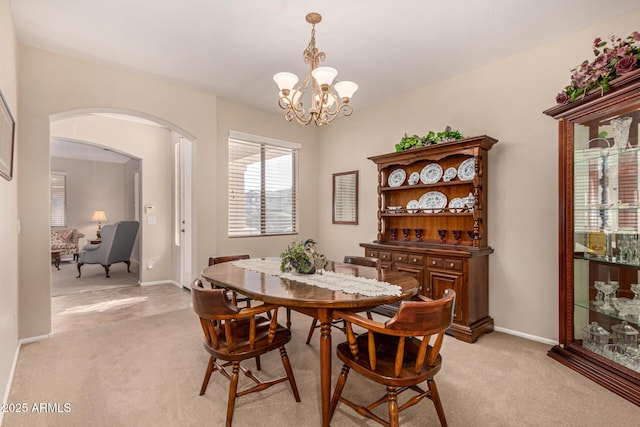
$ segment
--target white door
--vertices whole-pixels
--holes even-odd
[[[179,248],[180,270],[179,278],[181,286],[189,288],[193,278],[191,269],[192,263],[192,211],[191,207],[192,201],[192,142],[177,133],[177,140],[175,144],[176,170],[176,185],[175,190],[176,194],[175,203],[176,209],[175,216],[176,220],[175,229],[175,243]]]

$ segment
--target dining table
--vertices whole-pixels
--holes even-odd
[[[419,284],[416,278],[409,273],[343,263],[330,260],[325,270],[359,278],[372,279],[375,283],[382,282],[398,286],[400,290],[394,295],[365,295],[334,290],[305,283],[302,277],[293,274],[275,275],[244,267],[237,260],[205,267],[201,273],[203,278],[214,286],[227,289],[263,302],[289,308],[317,319],[320,323],[320,376],[322,419],[322,427],[329,427],[331,418],[331,328],[334,310],[345,310],[362,311],[384,304],[389,304],[412,297],[418,293]],[[275,258],[271,262],[277,263],[279,259]]]

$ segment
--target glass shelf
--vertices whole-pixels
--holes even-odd
[[[574,164],[584,164],[596,159],[610,159],[614,157],[627,157],[640,152],[640,147],[635,146],[621,150],[616,150],[612,148],[606,149],[600,148],[596,148],[577,150],[574,153]]]
[[[574,254],[574,259],[581,259],[589,261],[597,262],[606,264],[623,266],[640,268],[640,263],[625,262],[621,262],[615,259],[615,261],[604,256],[591,255],[587,254],[578,253]]]
[[[622,321],[625,321],[630,324],[637,327],[640,326],[640,320],[639,316],[635,315],[620,316],[619,312],[615,309],[611,310],[603,310],[599,307],[594,305],[594,303],[590,301],[580,301],[576,300],[574,303],[575,307],[589,310],[591,312],[595,313],[615,319]]]

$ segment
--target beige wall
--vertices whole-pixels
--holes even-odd
[[[320,206],[331,206],[331,173],[360,169],[360,226],[331,226],[331,209],[320,209],[319,233],[331,259],[350,253],[363,253],[357,243],[376,239],[376,167],[365,157],[392,151],[404,132],[423,135],[429,130],[441,130],[449,124],[467,136],[487,134],[500,140],[489,153],[489,243],[496,251],[490,258],[490,313],[497,327],[544,339],[558,340],[558,269],[557,122],[541,113],[555,104],[555,96],[569,81],[569,70],[587,58],[592,58],[591,43],[596,36],[605,37],[612,33],[624,37],[636,29],[640,16],[639,12],[595,26],[576,34],[467,72],[367,109],[359,109],[354,98],[355,113],[351,118],[338,121],[320,133],[320,191]]]
[[[318,152],[315,141],[317,132],[315,127],[305,127],[285,121],[282,115],[268,113],[236,105],[220,98],[218,104],[218,139],[219,149],[217,163],[218,174],[215,183],[217,195],[217,221],[218,251],[211,255],[247,253],[254,257],[276,256],[294,239],[316,238],[321,242],[317,228],[318,218]],[[228,215],[226,198],[228,185],[228,151],[227,147],[229,130],[298,143],[302,144],[299,160],[300,180],[298,205],[299,213],[299,233],[296,237],[291,235],[267,237],[227,238],[227,223]]]
[[[67,224],[64,228],[76,228],[86,236],[79,241],[80,249],[91,239],[96,238],[97,224],[90,221],[93,211],[98,210],[104,210],[108,219],[102,225],[123,220],[134,220],[134,214],[126,212],[126,199],[130,194],[129,187],[133,188],[133,181],[125,175],[125,163],[102,162],[52,157],[51,162],[51,172],[63,172],[66,177],[66,202]],[[139,261],[139,254],[135,253],[131,255],[135,261]]]
[[[140,281],[144,283],[172,280],[177,281],[178,273],[173,271],[172,265],[173,211],[173,190],[172,179],[173,173],[171,131],[163,127],[92,115],[85,115],[52,122],[51,127],[52,136],[71,138],[94,143],[104,147],[109,147],[123,153],[141,159],[141,206],[154,205],[156,224],[147,224],[147,214],[141,213],[141,258]],[[112,219],[107,211],[109,223],[124,219],[125,211],[124,200],[124,169],[122,169],[122,187],[118,186],[121,194],[121,205],[114,214]],[[152,261],[153,269],[146,269],[147,261]]]
[[[49,208],[49,124],[51,115],[82,109],[104,108],[144,114],[178,130],[194,139],[195,160],[193,169],[194,193],[194,254],[208,254],[216,251],[215,231],[216,204],[210,196],[211,183],[216,181],[216,169],[210,165],[216,154],[216,100],[214,95],[162,82],[146,76],[79,61],[26,46],[19,46],[20,72],[19,86],[20,94],[20,110],[26,112],[17,127],[21,134],[22,154],[18,158],[18,166],[27,171],[22,180],[18,180],[21,197],[19,203],[22,232],[20,236],[19,259],[30,260],[19,268],[20,285],[19,301],[20,337],[34,337],[48,334],[51,328],[50,311],[49,224],[47,212]],[[206,255],[202,255],[202,259],[194,258],[192,271],[199,271],[206,261],[202,261]]]
[[[19,166],[14,163],[14,178],[10,182],[0,177],[0,248],[0,278],[0,346],[0,391],[5,402],[8,395],[7,386],[18,347],[18,328],[17,324],[18,302],[18,214],[17,193]],[[16,122],[19,117],[17,99],[17,47],[11,9],[10,0],[0,0],[0,59],[0,89]],[[14,161],[20,149],[19,142],[16,142]],[[0,410],[0,424],[4,414]]]
[[[123,164],[51,157],[51,172],[60,172],[66,175],[66,201],[67,223],[66,228],[75,228],[84,233],[87,238],[95,238],[97,225],[89,220],[94,210],[104,210],[107,216],[106,223],[124,219],[124,201],[123,197],[124,179],[124,168]]]

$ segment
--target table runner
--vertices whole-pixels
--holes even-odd
[[[286,273],[280,271],[280,262],[279,258],[271,258],[269,259],[251,259],[232,261],[232,265],[242,268],[262,273],[328,289],[334,291],[339,291],[350,294],[360,294],[366,296],[380,296],[384,295],[395,296],[400,296],[402,293],[402,287],[387,282],[323,270],[321,274],[298,274],[290,272]]]

